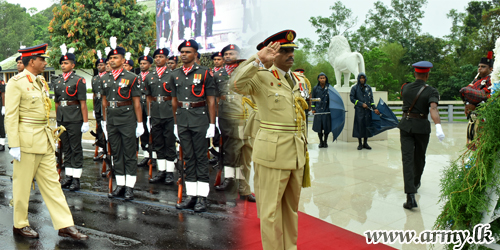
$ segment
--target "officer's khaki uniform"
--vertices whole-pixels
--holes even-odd
[[[283,75],[273,65],[270,70],[260,69],[252,63],[258,56],[254,55],[241,65],[238,73],[232,81],[234,90],[244,95],[252,95],[258,107],[261,120],[260,128],[256,136],[252,158],[258,170],[258,184],[259,188],[256,194],[258,210],[260,215],[262,243],[264,249],[296,249],[298,226],[298,207],[305,163],[306,163],[306,140],[304,130],[305,122],[296,111],[301,111],[295,108],[296,102],[300,96],[299,84],[305,84],[304,78],[292,73],[294,84],[293,90]]]
[[[42,81],[26,70],[10,79],[6,92],[6,118],[5,123],[9,140],[9,147],[21,147],[21,161],[14,160],[13,173],[14,223],[14,228],[21,228],[29,226],[28,217],[28,209],[31,185],[33,178],[36,178],[38,186],[52,218],[53,225],[56,230],[74,225],[73,219],[60,185],[54,155],[55,145],[51,128],[47,126],[48,113],[46,109],[44,100],[47,96]]]

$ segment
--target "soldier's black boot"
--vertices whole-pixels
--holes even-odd
[[[166,178],[166,173],[167,175],[166,171],[159,171],[156,176],[150,179],[149,178],[149,183],[159,183],[164,182]]]
[[[204,197],[198,196],[196,205],[194,207],[194,212],[206,212],[207,210],[206,201],[206,197]]]
[[[110,198],[121,197],[124,195],[125,190],[125,186],[117,186],[113,192],[108,194],[109,199]]]
[[[61,188],[69,188],[71,185],[73,180],[73,176],[66,176],[66,178],[62,181],[61,182]]]
[[[240,195],[240,199],[242,200],[246,200],[250,202],[256,202],[256,199],[254,195],[252,194],[248,194],[250,195]]]
[[[176,208],[179,209],[193,209],[195,206],[197,202],[197,196],[187,196],[185,200],[182,202],[178,204],[176,204]]]
[[[365,148],[369,150],[373,149],[367,144],[367,139],[365,136],[364,141],[363,148]]]
[[[362,150],[363,147],[361,138],[358,138],[358,144],[359,142],[357,149],[358,150]]]
[[[233,187],[235,182],[234,179],[235,178],[225,178],[222,184],[214,188],[218,191],[230,190]]]
[[[406,209],[410,209],[410,210],[415,207],[418,207],[417,203],[415,199],[414,193],[408,193],[407,196],[407,200],[403,205],[404,208]]]
[[[134,199],[133,188],[129,187],[125,187],[125,192],[124,196],[125,200],[132,200]]]
[[[80,190],[80,178],[73,178],[73,180],[69,188],[71,192],[72,191],[75,191]]]
[[[323,134],[322,133],[318,133],[318,135],[320,143],[318,147],[321,148],[325,147],[324,146],[323,138]]]
[[[136,165],[139,167],[146,167],[148,164],[149,158],[144,158]]]
[[[165,184],[168,185],[173,185],[174,183],[174,177],[173,172],[167,172],[166,175],[165,180]]]
[[[324,139],[323,143],[324,141],[323,147],[326,148],[328,147],[327,140],[328,142],[328,135],[329,134],[325,133]]]

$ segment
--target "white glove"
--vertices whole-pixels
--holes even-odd
[[[176,139],[180,141],[178,133],[178,129],[177,124],[174,124],[174,132],[173,130],[175,137],[178,138]]]
[[[96,118],[95,111],[93,111],[93,117]]]
[[[143,124],[142,122],[138,122],[137,124],[136,133],[136,138],[138,138],[144,133],[144,129]]]
[[[108,138],[107,129],[106,124],[107,126],[106,121],[102,120],[104,121],[101,121],[101,125],[103,132],[105,135],[106,140],[108,140]]]
[[[207,128],[206,138],[213,138],[215,134],[215,124],[210,124],[208,130]]]
[[[215,121],[215,125],[220,135],[221,133],[218,121],[218,117],[214,118],[217,119]]]
[[[5,106],[2,106],[1,113],[2,116],[5,115]]]
[[[21,155],[20,147],[14,147],[10,149],[9,153],[15,160],[20,161]]]
[[[148,132],[152,132],[151,131],[150,116],[147,116],[147,125],[146,123],[148,131]]]
[[[436,131],[436,135],[438,138],[441,143],[445,137],[445,135],[442,129],[441,124],[435,124]]]
[[[85,133],[89,131],[89,126],[88,122],[84,122],[82,125],[81,130],[82,133]]]

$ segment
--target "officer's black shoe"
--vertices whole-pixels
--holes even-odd
[[[256,202],[256,199],[254,195],[252,194],[248,194],[250,195],[240,195],[240,199],[242,200],[246,200],[250,202]]]
[[[370,150],[373,149],[366,143],[364,143],[363,146],[363,148]]]
[[[136,165],[139,167],[146,167],[148,164],[149,158],[144,158]]]
[[[324,141],[323,147],[326,148],[328,147],[328,145],[326,141]]]
[[[218,191],[230,190],[233,187],[235,182],[234,179],[235,178],[225,178],[222,184],[214,188]]]
[[[166,175],[166,171],[159,171],[156,176],[150,179],[149,178],[149,183],[160,183],[165,181]]]
[[[320,143],[318,147],[319,148],[323,148],[324,146],[324,145],[323,141],[320,141]]]
[[[166,175],[165,180],[165,184],[168,185],[173,185],[174,183],[174,179],[173,172],[167,172]]]
[[[61,188],[69,188],[71,186],[73,179],[73,177],[71,176],[66,176],[66,178],[62,181],[61,182]]]
[[[408,194],[407,195],[407,200],[403,205],[404,208],[406,209],[410,209],[410,210],[415,207],[418,207],[417,203],[415,199],[414,193],[410,193]]]
[[[363,146],[362,144],[359,144],[357,148],[357,150],[362,150]]]
[[[206,197],[201,197],[200,195],[197,199],[197,202],[195,206],[194,207],[194,212],[205,212],[207,211],[207,207],[206,202],[207,204]]]
[[[0,151],[5,151],[5,146],[4,145],[0,145]]]
[[[125,192],[124,196],[125,200],[132,200],[134,199],[133,188],[129,187],[125,187]]]
[[[156,159],[152,159],[152,165],[153,169],[156,169],[157,167],[157,160]]]
[[[71,192],[72,191],[76,191],[80,189],[80,179],[78,178],[74,178],[69,188]]]
[[[117,186],[113,192],[108,194],[108,198],[122,197],[124,194],[125,190],[125,186]]]
[[[176,204],[176,208],[179,209],[193,209],[195,206],[197,202],[197,196],[187,196],[185,200],[182,202],[178,204]]]
[[[97,157],[96,155],[93,159],[93,161],[98,161],[103,160],[104,153],[101,151],[99,151]]]

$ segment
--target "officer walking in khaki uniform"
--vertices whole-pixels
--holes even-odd
[[[54,136],[48,122],[51,106],[48,91],[48,86],[43,77],[36,77],[43,72],[47,63],[45,61],[47,44],[36,46],[19,50],[23,57],[24,71],[10,79],[6,91],[6,125],[10,149],[9,153],[14,157],[13,176],[14,225],[12,233],[29,238],[39,238],[38,233],[30,227],[28,219],[28,205],[33,178],[36,178],[42,196],[51,216],[54,227],[60,236],[81,240],[85,240],[89,237],[82,234],[75,228],[72,216],[58,180],[59,176],[56,170]]]
[[[250,95],[254,98],[259,110],[261,121],[260,128],[256,136],[252,158],[258,171],[258,189],[256,194],[258,210],[260,220],[263,249],[296,249],[298,229],[298,206],[304,171],[308,168],[306,161],[305,115],[304,110],[308,105],[302,96],[307,96],[304,91],[305,78],[290,71],[294,61],[294,49],[298,47],[292,42],[295,38],[295,32],[291,30],[285,30],[270,37],[264,41],[264,48],[241,65],[235,79],[231,79],[235,91],[244,95]],[[260,69],[260,65],[274,61],[274,65],[269,69]]]
[[[420,186],[425,163],[425,156],[431,131],[430,123],[428,119],[429,112],[435,124],[436,130],[436,135],[441,142],[445,136],[441,127],[441,123],[438,109],[439,95],[438,91],[425,83],[429,77],[430,68],[434,67],[431,62],[421,61],[412,65],[415,69],[415,82],[403,85],[401,89],[401,93],[403,102],[403,116],[399,124],[403,168],[404,188],[407,195],[407,201],[403,205],[404,208],[411,209],[418,206],[415,199],[415,194]]]
[[[156,176],[148,181],[151,183],[163,183],[171,186],[174,182],[173,173],[175,169],[175,165],[174,161],[176,158],[175,136],[173,131],[174,127],[174,120],[172,108],[172,87],[169,83],[170,71],[166,65],[168,58],[169,50],[166,48],[165,39],[161,38],[159,47],[153,54],[156,66],[151,73],[147,75],[144,83],[146,87],[147,103],[149,108],[148,119],[153,139],[153,147],[157,156],[157,164],[158,172]]]
[[[80,189],[80,178],[82,174],[83,166],[82,134],[88,132],[89,128],[88,119],[88,113],[86,101],[86,84],[85,79],[79,76],[74,73],[75,61],[75,56],[72,49],[67,50],[66,46],[64,43],[61,47],[62,55],[59,61],[63,75],[57,79],[54,89],[54,99],[57,118],[57,124],[65,127],[67,131],[60,136],[62,147],[62,151],[64,155],[64,162],[66,179],[61,182],[61,185],[64,189],[69,187],[70,191],[75,191]]]
[[[136,183],[137,165],[137,143],[136,138],[140,137],[144,132],[144,128],[142,122],[142,113],[140,101],[142,92],[137,75],[123,69],[125,50],[123,47],[117,46],[116,37],[111,37],[110,42],[111,50],[108,55],[108,61],[113,71],[103,77],[103,89],[102,93],[103,107],[103,114],[104,120],[102,125],[105,129],[105,133],[110,144],[113,167],[117,185],[114,191],[107,196],[110,198],[119,197],[123,197],[127,200],[133,199],[133,189]]]
[[[216,89],[210,69],[195,63],[195,59],[197,55],[198,45],[196,41],[192,40],[188,40],[180,44],[178,48],[181,54],[181,59],[183,63],[183,67],[177,69],[170,73],[170,79],[167,84],[172,85],[172,106],[175,120],[174,133],[179,139],[183,151],[186,168],[186,178],[185,178],[187,198],[181,203],[175,206],[179,209],[194,209],[195,212],[202,212],[206,211],[206,198],[210,192],[209,182],[208,157],[207,159],[208,143],[207,138],[213,138],[215,131],[215,95]]]

